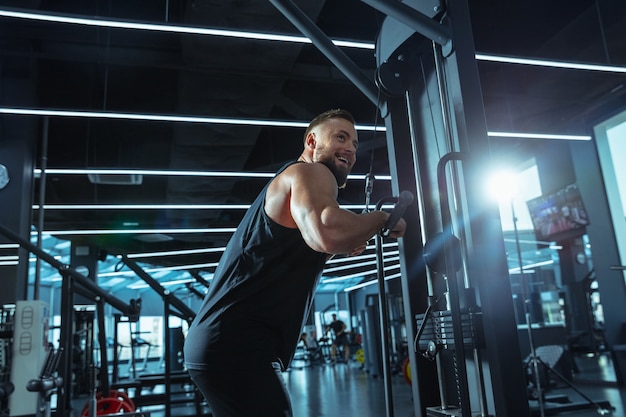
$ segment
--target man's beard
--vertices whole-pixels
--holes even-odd
[[[345,172],[336,166],[330,161],[326,160],[322,160],[321,163],[328,167],[331,172],[334,176],[337,182],[339,190],[345,188],[347,180],[348,172]]]

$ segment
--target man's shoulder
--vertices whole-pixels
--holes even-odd
[[[285,171],[279,175],[282,181],[288,181],[292,186],[301,187],[305,187],[302,189],[307,189],[312,187],[317,189],[321,188],[330,190],[334,192],[337,188],[336,181],[334,176],[328,167],[321,163],[311,162],[303,162],[290,165]]]
[[[333,176],[329,168],[325,165],[321,163],[315,162],[304,162],[300,161],[299,163],[295,163],[289,166],[286,170],[296,174],[305,174],[316,173]]]

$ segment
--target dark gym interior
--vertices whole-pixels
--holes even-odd
[[[296,416],[486,416],[603,415],[624,416],[626,363],[626,3],[611,0],[499,1],[298,0],[232,1],[0,0],[0,416],[82,416],[121,413],[131,416],[212,415],[184,368],[182,350],[185,334],[208,288],[224,247],[252,200],[278,169],[301,152],[303,131],[314,116],[331,108],[345,108],[355,116],[360,143],[357,162],[337,201],[348,210],[391,209],[403,190],[416,196],[403,215],[409,227],[403,240],[373,242],[360,257],[336,257],[327,264],[306,326],[292,366],[284,373]],[[350,330],[350,359],[345,363],[330,363],[330,315],[337,314]]]

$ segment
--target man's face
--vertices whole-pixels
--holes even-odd
[[[347,177],[356,161],[356,153],[358,146],[358,138],[354,125],[347,120],[340,118],[334,118],[326,121],[315,128],[312,132],[315,136],[316,143],[313,158],[313,162],[317,162],[322,163],[328,167],[334,175],[340,188],[345,186]]]

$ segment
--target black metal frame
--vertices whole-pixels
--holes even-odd
[[[418,5],[391,0],[361,0],[394,20],[393,25],[404,25],[404,29],[387,34],[382,31],[377,42],[378,80],[386,94],[380,103],[370,84],[313,23],[305,19],[290,0],[269,0],[333,62],[380,110],[385,120],[393,194],[403,190],[418,190],[418,207],[408,209],[405,217],[409,229],[423,233],[408,233],[400,243],[403,294],[407,320],[407,337],[415,336],[413,317],[426,308],[427,298],[419,299],[416,294],[432,295],[434,280],[424,269],[420,254],[426,239],[449,225],[433,205],[432,194],[437,188],[435,166],[442,153],[463,152],[469,156],[462,171],[454,171],[455,196],[461,203],[464,214],[464,249],[473,255],[465,258],[466,272],[476,285],[486,322],[484,335],[491,378],[495,413],[499,415],[527,414],[528,406],[523,383],[524,378],[520,352],[510,349],[511,343],[517,340],[514,312],[508,283],[506,261],[496,203],[481,201],[481,196],[466,192],[463,184],[479,184],[482,170],[489,162],[489,146],[467,0],[451,0],[435,12],[439,22],[415,9]],[[437,395],[431,390],[436,371],[410,351],[409,358],[416,371],[412,387],[416,415],[421,415]],[[432,86],[424,71],[434,74],[438,89],[435,100],[440,106],[441,123],[428,127],[419,124],[432,115],[427,108],[419,114],[416,95]],[[419,59],[407,62],[405,52],[416,54],[416,43],[430,47],[435,67],[423,68]],[[470,416],[468,394],[466,388],[462,390],[463,416]],[[464,348],[458,355],[464,360]],[[437,138],[438,132],[443,132],[443,138]],[[430,43],[418,38],[423,35]],[[480,357],[477,366],[483,366]]]
[[[46,262],[59,271],[63,279],[61,290],[61,312],[60,348],[64,348],[60,366],[64,382],[63,389],[59,394],[56,411],[60,410],[61,414],[65,415],[71,412],[72,374],[72,351],[73,319],[74,315],[73,306],[73,296],[75,292],[79,292],[97,302],[104,301],[128,316],[138,316],[139,312],[132,304],[127,304],[99,287],[92,281],[69,266],[60,262],[50,255],[36,246],[22,238],[3,225],[0,225],[0,234],[17,243],[23,248]]]
[[[170,337],[169,318],[172,314],[186,321],[190,325],[195,317],[196,313],[192,310],[181,300],[171,292],[165,288],[125,254],[121,254],[121,260],[154,290],[163,299],[165,337],[164,344],[165,366],[164,375],[165,397],[164,406],[165,404],[165,417],[171,417],[172,394],[171,387],[171,375],[170,352],[171,348],[170,343]],[[196,407],[198,405],[196,400]]]
[[[104,332],[104,303],[106,302],[118,310],[132,322],[136,322],[139,318],[141,307],[141,300],[133,300],[127,304],[99,287],[92,281],[69,266],[58,261],[47,253],[0,224],[0,233],[58,270],[62,277],[61,317],[60,346],[63,350],[60,367],[63,378],[63,388],[59,393],[59,399],[57,403],[57,409],[63,415],[69,413],[72,408],[71,402],[72,384],[72,354],[74,311],[73,294],[80,294],[96,302],[98,324],[99,328],[98,341],[100,345],[101,365],[107,366],[106,336]],[[137,264],[125,255],[121,255],[122,261],[162,297],[164,304],[164,318],[167,325],[171,314],[181,318],[189,323],[194,319],[196,313],[148,274]],[[170,375],[171,369],[169,361],[170,341],[170,329],[166,324],[164,350],[166,356],[164,381],[165,389],[165,417],[171,417],[171,398]],[[108,372],[101,372],[101,391],[107,396],[109,389]],[[116,351],[113,356],[114,378],[113,382],[117,382],[118,355]],[[117,321],[114,336],[114,349],[117,349]]]

